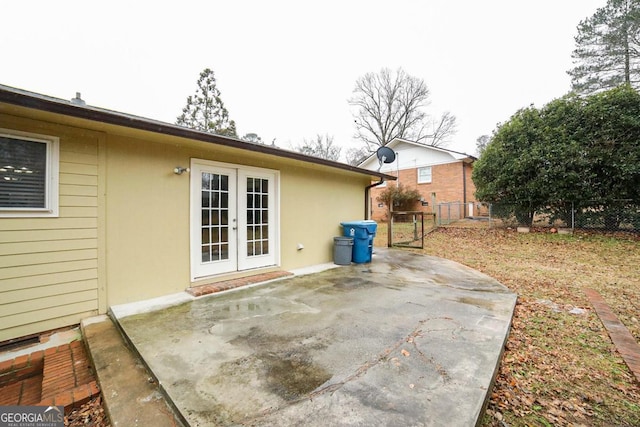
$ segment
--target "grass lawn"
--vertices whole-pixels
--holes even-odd
[[[506,229],[472,228],[439,228],[426,236],[424,253],[457,261],[493,277],[519,295],[510,334],[489,406],[483,421],[483,426],[640,426],[640,387],[616,350],[603,326],[584,293],[583,289],[592,288],[598,291],[635,338],[640,342],[640,239],[625,236],[611,237],[583,234],[561,235],[544,232],[522,234]],[[380,223],[375,243],[386,247],[386,225]]]

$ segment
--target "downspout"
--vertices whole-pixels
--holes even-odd
[[[378,186],[384,183],[384,178],[381,177],[379,182],[374,183],[369,185],[365,187],[365,196],[364,194],[365,200],[364,198],[365,203],[364,205],[365,213],[364,217],[365,219],[369,219],[369,200],[370,196],[369,196],[371,187],[372,188]]]
[[[462,164],[462,168],[463,186],[463,203],[466,209],[467,204],[466,185],[466,172],[465,163],[463,160]]]

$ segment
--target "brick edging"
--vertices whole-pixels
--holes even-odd
[[[276,271],[274,272],[264,273],[256,275],[219,282],[215,283],[196,286],[187,289],[186,292],[195,297],[198,297],[227,290],[234,289],[239,287],[246,286],[285,277],[292,276],[293,273],[285,271]]]
[[[640,385],[640,346],[630,332],[620,321],[599,293],[592,289],[585,289],[584,291],[591,303],[621,356],[632,373],[635,375],[636,380]]]

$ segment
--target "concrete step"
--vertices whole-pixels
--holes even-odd
[[[89,354],[92,361],[101,391],[105,408],[113,427],[126,427],[143,426],[166,427],[185,426],[176,415],[160,390],[157,383],[149,373],[146,367],[135,352],[131,350],[117,327],[109,317],[104,315],[86,319],[82,322],[81,327]]]

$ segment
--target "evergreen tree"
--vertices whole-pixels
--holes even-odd
[[[628,84],[637,89],[640,84],[640,0],[608,0],[606,5],[596,11],[594,15],[580,22],[577,28],[578,33],[575,39],[576,47],[572,54],[574,66],[568,73],[572,79],[572,90],[581,95],[588,95],[599,91],[611,89],[622,84]]]
[[[569,220],[567,213],[572,206],[578,209],[586,209],[594,215],[603,215],[607,229],[617,228],[622,218],[621,213],[629,206],[633,206],[632,213],[637,217],[640,199],[640,94],[628,85],[622,85],[616,88],[586,97],[571,94],[553,101],[539,109],[532,106],[518,111],[505,123],[498,127],[474,167],[472,174],[478,200],[503,205],[502,214],[512,214],[524,225],[530,225],[535,213],[547,208],[555,216]]]
[[[215,76],[213,71],[207,68],[201,72],[197,84],[198,86],[195,95],[187,97],[187,105],[183,108],[182,113],[176,120],[176,124],[198,130],[213,133],[224,136],[237,137],[236,126],[234,121],[229,119],[229,114],[222,101],[220,91],[217,87]]]
[[[264,143],[259,135],[255,133],[246,133],[241,139],[248,142],[259,144],[264,144]]]

